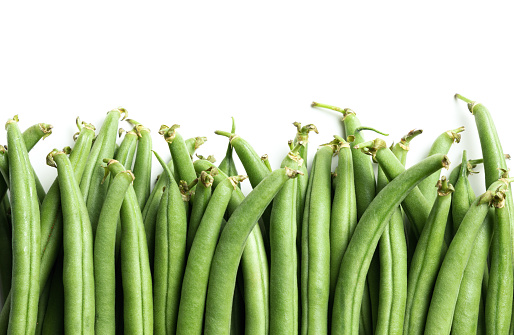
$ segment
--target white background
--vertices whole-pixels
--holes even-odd
[[[235,117],[239,134],[250,142],[259,154],[268,153],[273,167],[278,167],[287,150],[287,141],[296,134],[292,122],[315,123],[321,134],[312,136],[310,150],[311,157],[317,145],[330,141],[333,134],[341,134],[342,126],[336,113],[310,108],[312,100],[354,109],[363,124],[391,134],[385,139],[391,144],[412,128],[421,128],[425,133],[412,142],[408,166],[426,155],[434,138],[445,130],[466,126],[462,142],[454,146],[449,156],[454,165],[460,161],[461,149],[467,149],[470,159],[482,156],[474,122],[465,104],[454,100],[453,95],[458,92],[487,106],[493,115],[505,151],[514,154],[513,103],[514,53],[512,47],[514,20],[506,2],[432,1],[428,3],[400,1],[367,2],[303,1],[177,1],[171,2],[49,1],[27,3],[22,1],[0,4],[0,117],[1,123],[18,113],[22,129],[39,121],[54,124],[54,134],[34,148],[30,158],[47,189],[55,176],[55,170],[45,165],[45,156],[52,148],[70,145],[77,115],[99,127],[107,111],[118,106],[126,107],[130,116],[154,131],[154,148],[169,157],[167,146],[156,133],[161,124],[180,124],[183,137],[208,136],[208,142],[198,151],[202,155],[213,154],[221,162],[228,139],[213,134],[215,129],[230,130],[230,115]],[[473,178],[476,191],[483,190],[482,175]],[[0,132],[0,144],[6,142],[3,128]],[[373,139],[376,134],[366,133],[366,138]]]

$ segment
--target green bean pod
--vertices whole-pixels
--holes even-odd
[[[433,143],[429,151],[428,156],[435,154],[448,154],[449,151],[453,143],[459,143],[461,138],[461,133],[465,130],[464,125],[456,129],[446,131],[439,135]],[[435,186],[439,178],[439,173],[435,173],[428,177],[419,184],[418,187],[421,192],[424,196],[429,204],[432,205],[437,196],[437,190]]]
[[[423,334],[427,314],[430,302],[429,298],[434,286],[442,259],[442,246],[444,242],[444,234],[451,203],[451,195],[453,191],[453,186],[447,182],[444,176],[438,184],[438,196],[435,201],[427,221],[422,231],[414,253],[408,275],[407,290],[407,296],[404,325],[404,334]]]
[[[71,164],[65,152],[54,150],[47,157],[48,164],[57,168],[63,215],[63,246],[64,250],[63,271],[63,279],[65,299],[65,307],[64,320],[66,333],[74,334],[79,333],[94,333],[95,313],[95,300],[93,254],[93,237],[88,212]]]
[[[127,189],[135,178],[130,169],[116,174],[110,183],[108,190],[99,218],[97,229],[97,236],[94,242],[94,260],[96,317],[95,318],[95,333],[100,334],[115,334],[115,292],[116,283],[115,276],[115,250],[117,231],[117,224],[119,219],[120,211]]]
[[[484,271],[487,271],[486,264],[492,237],[494,224],[492,212],[486,218],[474,242],[474,246],[469,258],[461,283],[452,323],[452,332],[457,334],[466,333],[477,333],[480,306],[480,302],[482,290],[476,288],[481,287],[484,276]],[[467,160],[466,153],[464,150],[461,166],[461,171],[452,199],[452,220],[455,232],[457,231],[467,211],[475,199],[475,195],[468,178],[469,171],[467,167]]]
[[[127,169],[131,169],[132,167],[133,160],[138,142],[139,137],[134,130],[129,130],[131,131],[126,132],[123,140],[121,144],[115,154],[114,159],[120,162],[122,165],[127,167]]]
[[[353,164],[352,157],[352,153],[350,149],[350,144],[340,137],[336,137],[341,143],[338,153],[338,162],[335,174],[335,191],[332,203],[330,223],[330,297],[329,310],[332,307],[336,281],[339,273],[340,264],[349,242],[357,224],[357,215]]]
[[[462,278],[474,245],[473,241],[475,240],[480,230],[491,205],[501,207],[505,205],[505,192],[512,179],[501,179],[497,182],[492,184],[484,194],[476,199],[470,207],[450,245],[442,263],[434,288],[425,326],[425,333],[430,334],[449,334],[461,283]],[[479,273],[483,275],[483,268]]]
[[[220,237],[213,259],[209,279],[206,307],[205,328],[205,334],[230,334],[231,309],[238,265],[246,242],[258,219],[280,189],[288,179],[295,177],[298,172],[290,169],[286,168],[276,170],[263,180],[253,189],[232,214]],[[265,323],[266,319],[260,321]],[[262,331],[267,332],[266,328]]]
[[[195,138],[190,138],[184,141],[188,152],[191,158],[191,159],[198,148],[207,141],[207,138],[205,137],[193,137]]]
[[[121,225],[122,230],[120,255],[121,259],[122,282],[123,288],[124,332],[130,334],[153,334],[153,312],[152,281],[149,262],[147,243],[143,223],[141,211],[132,184],[127,189],[121,208]],[[117,174],[126,170],[119,162],[107,159],[103,161],[108,163],[108,167],[111,173]]]
[[[202,334],[203,320],[209,275],[212,259],[220,232],[221,224],[232,193],[237,186],[238,182],[242,181],[246,177],[240,176],[236,176],[227,178],[217,186],[207,207],[200,223],[192,244],[185,269],[181,293],[177,324],[177,334]]]
[[[49,124],[42,123],[38,123],[28,128],[23,132],[22,137],[28,152],[41,140],[51,135],[53,126]],[[5,170],[2,174],[4,178],[0,178],[0,200],[6,192],[8,187],[7,182],[9,181],[8,174],[8,162],[6,161]],[[38,199],[41,195],[41,189],[42,187],[38,178],[36,182],[36,186],[38,189]],[[3,150],[7,150],[4,147]],[[34,178],[37,178],[36,174]]]
[[[156,334],[174,334],[177,330],[177,322],[179,307],[181,287],[183,278],[186,260],[186,249],[187,217],[181,193],[174,179],[170,170],[165,163],[156,152],[153,152],[159,161],[167,176],[168,182],[162,198],[157,219],[155,241],[154,284],[154,322]]]
[[[475,199],[475,195],[471,187],[468,177],[469,171],[467,167],[467,157],[465,149],[463,152],[462,159],[461,167],[459,177],[455,186],[455,191],[452,197],[453,201],[452,210],[452,215],[453,231],[456,232],[465,215],[471,204]]]
[[[138,142],[136,155],[133,170],[135,177],[133,185],[138,201],[139,207],[143,208],[150,194],[151,182],[152,152],[152,140],[150,130],[134,120],[128,119],[127,121],[134,125],[137,134],[140,138]]]
[[[196,178],[196,174],[191,158],[184,140],[180,134],[175,130],[181,126],[175,124],[175,125],[169,127],[162,125],[158,133],[163,136],[166,142],[168,143],[170,152],[174,162],[174,166],[178,175],[179,180],[184,180],[188,185]]]
[[[186,253],[188,254],[191,247],[193,243],[197,230],[204,215],[206,209],[210,200],[212,193],[212,184],[214,180],[214,175],[217,173],[215,169],[210,171],[202,171],[198,179],[198,183],[196,187],[195,200],[192,207],[191,212],[187,234],[186,247]]]
[[[461,334],[476,333],[478,328],[479,315],[482,292],[484,273],[487,269],[487,260],[493,234],[494,224],[494,219],[492,215],[488,214],[482,224],[473,244],[473,248],[462,277],[457,300],[455,306],[455,310],[452,322],[452,332],[456,334]]]
[[[298,334],[298,291],[296,233],[298,224],[297,219],[298,191],[297,178],[288,180],[277,194],[273,201],[270,224],[270,310],[274,311],[270,316],[270,334]],[[282,168],[298,169],[298,165],[303,165],[303,160],[300,155],[299,151],[303,146],[303,142],[299,142],[296,148],[289,152],[281,164]]]
[[[433,155],[406,170],[391,181],[375,198],[363,215],[355,230],[342,261],[336,287],[332,320],[332,334],[340,334],[357,333],[359,326],[359,315],[366,274],[380,237],[390,217],[410,191],[424,178],[441,168],[449,165],[448,157],[442,155]]]
[[[153,189],[142,212],[142,216],[144,224],[150,263],[151,269],[153,269],[154,258],[155,244],[155,229],[158,212],[159,205],[164,191],[165,186],[167,185],[168,181],[166,173],[162,173],[155,184]],[[174,168],[173,159],[171,159],[167,165],[171,172]]]
[[[303,303],[302,314],[302,334],[313,334],[326,333],[328,329],[328,311],[330,284],[330,233],[331,195],[331,163],[334,150],[331,145],[324,145],[317,150],[313,164],[314,172],[311,172],[310,185],[310,193],[307,198],[302,226],[302,281],[306,285],[302,285],[301,298]]]
[[[80,187],[87,206],[88,211],[93,231],[93,237],[95,236],[97,224],[101,209],[108,187],[109,180],[103,183],[104,171],[102,167],[102,163],[104,159],[112,159],[114,155],[116,140],[118,121],[122,113],[126,118],[126,111],[121,108],[109,111],[92,148],[84,172],[80,181]]]
[[[249,143],[238,135],[234,133],[230,133],[217,130],[215,134],[224,136],[229,138],[229,144],[233,147],[243,166],[250,182],[253,189],[267,176],[271,173],[267,166]],[[269,255],[269,228],[271,212],[271,206],[263,212],[261,224],[261,230],[265,244],[267,254]]]
[[[304,162],[303,165],[307,166],[307,158],[309,133],[312,131],[319,135],[318,130],[316,126],[312,124],[307,125],[302,127],[300,122],[294,122],[293,125],[297,127],[297,133],[293,142],[293,146],[297,145],[300,141],[303,145],[299,151],[300,156]]]
[[[511,321],[513,294],[513,281],[512,250],[510,224],[511,219],[507,208],[495,208],[495,216],[493,240],[491,250],[491,266],[486,298],[485,311],[486,330],[487,334],[507,334]]]
[[[21,132],[18,126],[18,118],[16,116],[7,122],[6,126],[9,151],[9,177],[12,220],[12,275],[10,313],[8,332],[16,334],[32,334],[35,330],[39,294],[40,248],[40,212],[33,172]]]

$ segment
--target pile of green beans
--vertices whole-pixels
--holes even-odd
[[[465,127],[452,127],[435,138],[426,158],[406,167],[406,158],[412,142],[423,130],[413,129],[394,144],[381,137],[366,141],[363,130],[388,136],[362,124],[355,111],[313,102],[313,112],[327,109],[342,114],[343,132],[325,140],[307,164],[309,136],[320,133],[315,125],[296,122],[278,168],[273,170],[267,155],[258,154],[245,138],[237,134],[233,118],[231,131],[214,131],[228,140],[225,155],[218,165],[213,157],[194,156],[198,147],[206,142],[207,137],[183,138],[178,124],[153,131],[133,119],[127,119],[127,110],[120,108],[109,111],[100,129],[77,118],[78,131],[68,143],[55,143],[46,163],[58,171],[51,188],[45,191],[27,153],[52,133],[52,125],[39,123],[21,130],[18,115],[5,122],[7,144],[0,147],[0,334],[366,334],[514,334],[514,208],[506,159],[491,113],[482,105],[457,94],[456,99],[464,101],[476,123],[483,156],[469,161],[465,149],[460,164],[451,166],[447,155],[454,143],[460,142]],[[469,179],[476,164],[484,164],[485,193],[476,195]],[[165,161],[152,147],[156,140],[167,142],[171,159]],[[152,163],[162,171],[156,182],[151,179]],[[245,195],[239,184],[247,178],[252,189]],[[130,128],[127,132],[119,128],[124,120]],[[244,171],[236,171],[239,161]]]

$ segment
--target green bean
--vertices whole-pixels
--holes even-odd
[[[155,307],[154,316],[155,333],[159,334],[171,334],[177,331],[177,321],[180,298],[180,294],[186,259],[186,249],[187,217],[181,193],[173,178],[170,170],[165,163],[155,151],[154,153],[156,157],[165,171],[167,176],[168,182],[159,207],[159,211],[157,219],[155,245],[154,296],[154,305]]]
[[[271,258],[270,267],[270,308],[273,312],[270,316],[270,334],[298,334],[298,291],[296,235],[298,223],[297,209],[298,201],[298,193],[297,178],[288,180],[273,200],[270,224],[270,253]],[[298,152],[304,146],[301,140],[297,145],[283,160],[281,164],[282,168],[298,169],[298,165],[303,165],[303,160]]]
[[[230,144],[235,149],[236,153],[241,161],[247,174],[248,174],[249,180],[254,189],[264,178],[270,174],[270,172],[259,156],[246,140],[242,138],[234,133],[229,133],[224,131],[216,130],[215,134],[224,136],[229,138]]]
[[[195,138],[190,138],[186,140],[185,141],[186,147],[191,158],[191,159],[198,148],[207,141],[207,138],[205,137],[193,137]]]
[[[11,229],[11,225],[8,218],[6,211],[2,203],[0,206],[0,285],[0,302],[3,304],[9,292],[11,287],[12,267],[12,251],[11,247],[12,243]],[[6,195],[4,198],[8,200]]]
[[[59,187],[61,192],[62,211],[64,220],[63,225],[63,246],[64,250],[63,273],[64,293],[66,298],[64,315],[65,331],[69,333],[94,333],[95,311],[95,301],[93,255],[93,237],[88,212],[71,164],[65,152],[54,149],[47,157],[48,164],[57,168],[58,172]]]
[[[120,146],[114,155],[114,159],[118,161],[129,169],[133,168],[132,167],[133,160],[138,142],[139,137],[134,130],[129,130],[131,131],[126,132],[125,136]]]
[[[192,161],[184,140],[180,134],[175,130],[181,126],[175,124],[175,125],[169,127],[162,125],[158,133],[163,136],[165,140],[168,144],[170,152],[174,162],[174,166],[176,170],[179,180],[183,180],[189,184],[196,178],[196,173],[194,169]]]
[[[483,280],[485,271],[487,271],[487,259],[493,234],[494,220],[493,216],[488,214],[482,224],[474,242],[469,242],[474,245],[461,280],[452,323],[452,332],[459,334],[476,333],[478,328],[478,323]]]
[[[40,123],[32,126],[25,130],[22,135],[25,146],[28,152],[41,140],[51,135],[53,127],[48,124]],[[4,178],[0,182],[0,197],[4,194],[8,186],[9,176],[8,160],[5,147],[1,147],[2,155],[4,157],[0,157],[0,170]],[[46,193],[37,175],[31,165],[32,173],[34,176],[36,185],[36,189],[39,201],[42,203],[46,194]]]
[[[142,216],[133,187],[130,185],[125,195],[121,208],[121,220],[122,230],[120,258],[121,256],[121,269],[122,273],[124,320],[124,332],[131,334],[151,334],[153,331],[153,311],[152,288],[152,281],[150,269],[146,237],[144,231]],[[105,159],[111,173],[117,174],[126,170],[119,162]]]
[[[432,145],[430,150],[428,156],[435,154],[448,154],[451,147],[454,142],[459,143],[461,138],[461,133],[465,130],[464,126],[459,127],[459,128],[447,131],[438,136]],[[434,186],[439,179],[439,173],[435,173],[428,177],[417,186],[426,199],[430,206],[432,205],[437,196],[437,190]]]
[[[436,281],[427,317],[425,329],[425,333],[430,334],[449,334],[451,329],[451,325],[456,303],[458,296],[462,278],[472,250],[474,246],[473,242],[477,236],[484,220],[489,210],[489,205],[500,206],[504,206],[506,189],[512,180],[508,179],[502,179],[497,182],[493,183],[484,194],[476,199],[470,207],[450,245],[443,261]],[[483,268],[479,273],[483,275]]]
[[[237,155],[242,163],[251,185],[253,189],[267,176],[271,173],[266,165],[248,142],[236,134],[217,130],[215,134],[224,136],[229,138],[229,142],[235,150]],[[261,229],[265,245],[267,255],[270,255],[269,250],[269,228],[271,212],[271,206],[264,211],[262,218],[262,224]]]
[[[352,153],[350,149],[350,144],[340,137],[336,137],[341,143],[338,153],[338,162],[335,174],[335,192],[332,204],[330,224],[330,292],[329,312],[331,311],[337,278],[339,271],[340,264],[357,223],[356,200],[355,192],[354,173],[352,157]]]
[[[142,216],[144,221],[145,230],[151,263],[153,266],[154,239],[155,231],[155,222],[160,201],[163,193],[163,189],[167,183],[167,177],[165,172],[158,177],[153,189],[142,212]],[[171,158],[167,165],[172,172],[174,169],[173,161]]]
[[[43,140],[52,134],[53,126],[49,124],[43,123],[38,123],[26,129],[23,133],[23,138],[28,152],[41,140]]]
[[[318,130],[316,126],[312,124],[308,124],[308,125],[302,127],[300,122],[294,122],[293,125],[297,127],[297,133],[294,140],[293,145],[295,145],[302,141],[303,145],[300,149],[299,153],[304,162],[304,165],[307,166],[307,158],[309,133],[312,131],[316,133],[317,134],[319,134]]]
[[[115,334],[115,288],[116,284],[115,275],[115,248],[117,233],[116,229],[121,207],[127,190],[134,179],[134,176],[130,170],[116,173],[111,182],[99,217],[97,229],[97,236],[94,242],[94,261],[96,314],[95,321],[95,333],[102,334]]]
[[[494,231],[491,252],[491,268],[486,298],[485,311],[486,330],[488,334],[507,334],[511,321],[513,294],[513,279],[512,252],[510,224],[510,220],[508,208],[495,208],[495,214]]]
[[[330,239],[329,235],[330,227],[331,199],[331,163],[334,150],[331,145],[323,145],[316,153],[309,183],[311,185],[308,189],[309,194],[305,204],[305,209],[302,227],[302,283],[301,298],[303,303],[302,314],[302,334],[310,334],[327,333],[328,329],[328,319],[327,321],[330,286]]]
[[[64,334],[64,323],[63,319],[64,311],[64,300],[63,277],[63,255],[60,255],[55,265],[54,272],[50,281],[50,294],[48,302],[48,306],[52,306],[46,312],[42,327],[42,334],[47,335]]]
[[[452,213],[453,231],[456,232],[460,224],[471,204],[475,199],[475,195],[472,189],[468,178],[467,159],[466,151],[464,149],[463,153],[462,158],[461,168],[459,177],[455,186],[455,191],[452,197],[453,200]]]
[[[237,186],[237,183],[244,180],[244,176],[228,177],[217,186],[209,202],[201,221],[193,241],[191,249],[188,257],[183,279],[177,323],[177,334],[202,334],[203,320],[209,275],[212,259],[220,232],[221,223],[232,193]]]
[[[189,249],[190,251],[192,245],[198,228],[203,217],[205,211],[210,200],[212,193],[212,184],[214,180],[214,175],[218,173],[215,169],[210,171],[202,171],[198,179],[198,183],[196,187],[195,198],[191,211],[191,215],[189,220],[189,224],[187,233],[186,248],[186,254],[189,254]]]
[[[486,270],[487,257],[493,232],[493,215],[490,213],[483,224],[474,242],[474,246],[465,269],[461,282],[452,323],[452,331],[456,333],[476,333],[478,325],[480,302],[482,290],[476,288],[481,287],[484,274]],[[461,173],[458,179],[452,199],[452,215],[455,233],[457,231],[467,211],[475,199],[475,195],[469,183],[466,152],[464,150],[461,166]]]
[[[404,326],[404,334],[422,334],[423,332],[430,301],[428,297],[430,297],[442,259],[441,255],[444,238],[444,233],[451,202],[451,195],[454,189],[452,185],[447,182],[444,176],[438,184],[438,196],[435,201],[426,224],[423,229],[415,250],[408,276],[408,286]]]
[[[264,163],[266,167],[269,171],[270,172],[274,171],[273,170],[270,164],[269,160],[269,156],[266,154],[265,154],[261,156],[261,159],[263,163]]]
[[[9,173],[10,194],[12,217],[12,248],[13,256],[11,293],[10,314],[8,332],[18,334],[34,334],[37,316],[37,308],[39,293],[40,248],[40,214],[34,179],[28,155],[18,123],[18,119],[17,115],[6,123],[8,148],[10,148]]]
[[[232,302],[238,265],[246,242],[258,219],[280,189],[288,179],[295,177],[298,172],[287,168],[285,169],[277,169],[259,183],[241,203],[231,216],[221,235],[213,258],[209,280],[206,306],[205,329],[205,334],[229,334]],[[267,333],[267,326],[262,331]],[[265,324],[267,320],[259,320]]]
[[[152,140],[150,130],[133,119],[126,120],[135,126],[135,130],[140,138],[138,142],[136,156],[133,169],[135,177],[133,185],[138,201],[139,207],[143,208],[150,194],[152,155],[151,151],[152,149]]]
[[[218,168],[228,175],[233,176],[238,175],[237,171],[233,157],[233,148],[230,142],[229,141],[227,148],[225,156],[218,166]],[[231,133],[235,133],[236,128],[235,127],[235,122],[233,117],[232,119],[232,126]],[[241,187],[239,183],[238,185],[239,189]],[[263,159],[264,155],[260,158]],[[267,155],[265,155],[266,157],[267,159]]]
[[[98,219],[101,209],[108,187],[108,181],[101,183],[104,177],[104,171],[101,165],[104,159],[110,159],[114,157],[118,120],[123,113],[126,118],[126,111],[121,108],[109,111],[107,116],[93,145],[84,172],[80,181],[80,187],[87,206],[90,219],[93,231],[93,237],[95,236]]]
[[[359,314],[366,275],[372,257],[378,243],[380,236],[394,211],[411,190],[425,177],[441,168],[449,165],[448,157],[442,155],[433,155],[406,170],[395,178],[380,192],[367,209],[356,228],[342,261],[336,287],[332,320],[332,334],[351,333],[357,333],[359,325]]]

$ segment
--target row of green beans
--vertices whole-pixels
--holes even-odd
[[[481,104],[456,94],[466,103],[476,122],[483,157],[471,161],[463,150],[461,162],[446,175],[440,171],[451,167],[447,155],[454,143],[460,143],[464,126],[445,131],[435,139],[427,157],[407,168],[406,159],[412,140],[423,132],[415,128],[390,147],[382,137],[366,142],[364,131],[387,135],[364,125],[353,110],[313,102],[314,109],[328,109],[343,114],[344,132],[317,149],[308,165],[308,138],[319,130],[312,124],[293,123],[296,128],[279,168],[273,170],[267,155],[259,155],[247,140],[237,134],[233,118],[231,130],[214,132],[229,139],[225,156],[218,165],[213,157],[194,156],[206,137],[182,138],[179,125],[161,126],[158,132],[168,144],[171,160],[165,161],[152,147],[152,131],[134,119],[126,119],[131,129],[125,132],[118,126],[128,115],[122,107],[109,111],[100,129],[78,119],[73,148],[54,149],[47,155],[47,164],[57,169],[57,177],[47,192],[42,186],[27,153],[53,131],[50,124],[36,124],[21,132],[17,115],[6,122],[7,145],[0,148],[0,334],[7,334],[442,334],[513,334],[514,238],[514,209],[506,158],[490,112]],[[486,192],[477,196],[469,179],[476,164],[484,164]],[[163,172],[154,183],[151,178],[154,157]],[[248,178],[253,190],[244,195],[239,184]],[[245,171],[241,176],[235,167],[238,159]]]

